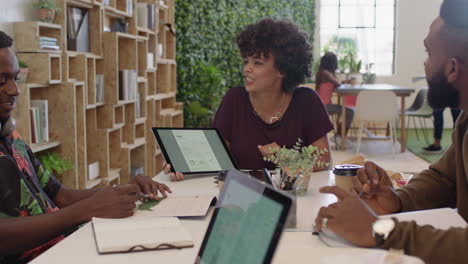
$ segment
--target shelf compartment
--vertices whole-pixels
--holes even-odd
[[[24,62],[28,65],[29,69],[28,82],[32,83],[43,84],[54,84],[61,83],[62,79],[62,71],[61,56],[57,54],[43,53],[17,53],[18,59]]]
[[[138,76],[145,77],[146,71],[148,67],[148,42],[145,40],[139,40],[137,41],[138,49]]]
[[[54,24],[41,22],[14,22],[15,42],[15,52],[29,52],[52,53],[60,53],[63,48],[62,31],[61,25]],[[56,45],[59,46],[59,50],[55,50],[43,49],[40,48],[40,37],[46,37],[58,39]]]
[[[38,144],[30,144],[30,147],[33,153],[36,153],[53,149],[54,148],[58,147],[62,144],[58,141],[54,141],[50,142],[46,142]]]
[[[114,107],[114,125],[118,125],[123,124],[125,123],[124,110],[124,106],[122,105],[123,106],[118,106]]]
[[[158,64],[157,77],[157,92],[160,93],[165,93],[170,92],[172,91],[172,87],[170,82],[171,80],[171,69],[170,64]]]
[[[77,169],[78,179],[78,183],[80,188],[85,188],[87,184],[86,182],[87,174],[87,161],[86,154],[87,156],[86,131],[86,116],[85,87],[84,83],[75,83],[75,88],[76,96],[75,94],[76,120],[75,124],[76,128],[76,145],[77,163],[76,167]]]
[[[125,116],[125,124],[123,130],[123,134],[122,141],[128,144],[134,144],[135,140],[135,118],[136,120],[135,113],[135,104],[127,104],[124,106]]]
[[[147,72],[147,76],[148,90],[148,94],[149,96],[156,95],[157,91],[157,82],[156,84],[157,77],[157,73],[155,72]]]
[[[140,174],[146,175],[145,166],[146,168],[146,161],[147,151],[145,146],[144,144],[131,150],[130,155],[130,177],[132,178]]]
[[[136,108],[135,115],[136,113],[136,118],[146,117],[147,115],[147,105],[146,101],[147,93],[147,83],[139,83],[138,86],[138,99],[136,103]]]
[[[175,96],[171,96],[173,97],[164,98],[166,99],[161,100],[162,105],[162,109],[174,108],[176,101],[176,100]]]
[[[95,105],[96,103],[96,82],[95,77],[96,79],[96,60],[93,58],[88,58],[86,59],[87,67],[87,72],[86,99],[86,104],[89,105]]]

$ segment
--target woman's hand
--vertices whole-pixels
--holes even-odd
[[[169,164],[165,164],[164,167],[164,173],[166,174],[170,174],[170,180],[173,181],[180,181],[184,180],[184,174],[179,172],[171,172],[171,165]]]
[[[272,142],[272,143],[265,145],[258,145],[258,148],[260,152],[261,152],[264,157],[268,157],[273,154],[273,153],[281,148],[276,142]]]

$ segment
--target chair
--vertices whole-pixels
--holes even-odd
[[[419,121],[420,126],[421,124],[422,133],[424,137],[427,144],[429,144],[427,133],[427,128],[425,123],[425,119],[432,119],[433,115],[433,109],[429,105],[427,100],[427,96],[428,88],[421,88],[418,92],[415,99],[413,103],[405,112],[405,116],[407,116],[407,127],[409,127],[410,120],[413,119],[413,125],[416,130],[416,137],[418,141],[419,139],[418,127],[416,123],[416,117]]]
[[[357,149],[355,153],[359,153],[363,130],[364,130],[364,124],[371,121],[388,122],[390,129],[390,136],[393,141],[392,148],[394,154],[395,152],[394,145],[396,133],[395,124],[397,116],[397,99],[395,93],[388,91],[361,91],[358,96],[355,113],[355,122],[359,125]]]

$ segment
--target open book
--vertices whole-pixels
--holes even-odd
[[[193,247],[194,243],[190,234],[182,225],[178,218],[172,217],[147,217],[143,218],[129,217],[130,218],[118,219],[92,218],[92,223],[97,249],[100,254],[113,253],[124,253],[138,251],[179,248]]]
[[[450,208],[441,208],[439,209],[435,209],[425,210],[410,212],[395,214],[380,216],[380,218],[389,218],[394,217],[401,221],[415,221],[419,225],[431,225],[435,228],[446,230],[452,227],[467,227],[467,223],[465,221],[454,209]],[[331,247],[355,247],[353,245],[331,231],[326,229],[319,233],[319,238],[327,245]]]
[[[164,199],[158,204],[149,211],[136,211],[134,215],[138,217],[143,216],[152,216],[150,217],[158,216],[160,217],[164,216],[185,217],[189,217],[204,216],[206,215],[211,204],[215,204],[217,198],[213,195],[193,195],[191,196],[170,196]]]

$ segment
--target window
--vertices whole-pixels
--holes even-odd
[[[395,15],[396,5],[395,0],[321,0],[320,31],[320,38],[322,47],[322,51],[327,50],[337,53],[338,57],[341,58],[350,52],[354,52],[357,59],[362,61],[362,66],[361,71],[369,70],[374,72],[378,75],[392,75],[394,71],[394,53],[395,31]],[[346,68],[343,64],[341,70]]]

